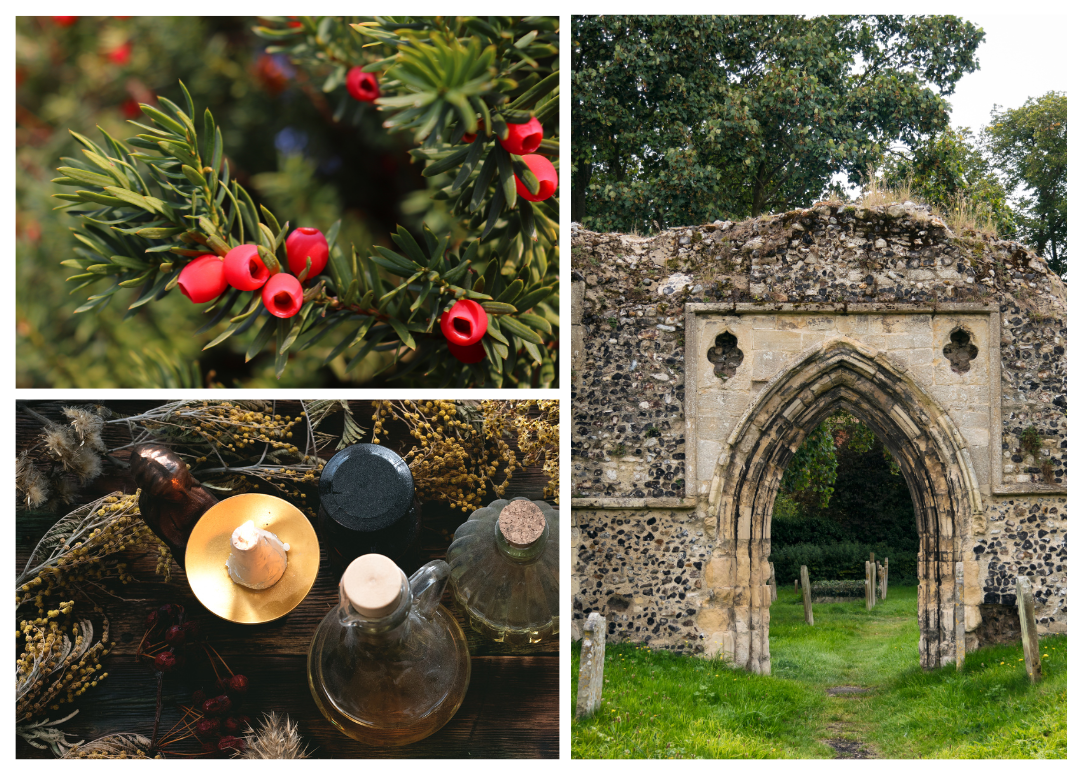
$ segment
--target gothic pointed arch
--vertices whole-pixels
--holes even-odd
[[[770,593],[767,587],[771,512],[783,471],[805,437],[832,412],[843,408],[867,424],[897,460],[912,495],[920,540],[918,609],[921,666],[929,669],[953,660],[955,653],[955,616],[954,575],[958,546],[955,535],[966,531],[970,517],[981,510],[980,492],[967,445],[946,412],[904,369],[889,361],[885,355],[850,338],[838,336],[804,352],[766,385],[736,424],[719,454],[709,491],[708,514],[717,518],[717,542],[707,576],[710,599],[700,613],[710,615],[717,631],[705,645],[713,652],[721,651],[736,664],[756,672],[771,672],[768,639]]]

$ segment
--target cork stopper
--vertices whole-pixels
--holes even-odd
[[[531,545],[538,540],[543,533],[546,525],[545,516],[538,506],[531,501],[523,500],[515,500],[508,503],[500,512],[498,520],[498,526],[503,536],[513,547],[522,549]]]
[[[378,554],[368,554],[355,559],[346,569],[341,580],[341,585],[347,598],[356,611],[368,618],[381,618],[387,616],[395,610],[400,603],[402,581],[406,580],[402,570],[388,557]]]

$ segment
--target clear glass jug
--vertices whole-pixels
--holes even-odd
[[[308,680],[315,702],[325,717],[346,735],[372,746],[399,746],[415,742],[442,728],[452,717],[462,703],[470,679],[470,660],[465,635],[454,617],[438,603],[449,575],[448,565],[439,559],[426,564],[408,579],[390,558],[372,553],[353,560],[341,577],[339,606],[329,612],[317,628],[308,654]]]
[[[559,616],[558,545],[558,511],[544,502],[518,498],[511,501],[500,499],[476,511],[457,528],[446,556],[451,572],[451,587],[457,606],[468,616],[471,628],[497,642],[516,643],[538,643],[558,635]]]

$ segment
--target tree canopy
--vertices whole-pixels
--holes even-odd
[[[1020,239],[1035,246],[1056,273],[1062,275],[1066,272],[1067,234],[1067,98],[1065,93],[1050,92],[1041,97],[1029,99],[1022,107],[1008,110],[993,109],[991,124],[984,131],[985,143],[996,165],[1000,170],[1015,201],[1017,233]]]
[[[649,230],[808,204],[825,192],[834,173],[847,172],[858,178],[897,140],[911,146],[948,126],[948,108],[944,99],[964,74],[978,69],[975,53],[985,34],[977,26],[952,16],[584,16],[573,16],[573,151],[572,218],[596,230]]]

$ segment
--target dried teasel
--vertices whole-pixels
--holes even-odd
[[[274,712],[264,714],[258,730],[249,730],[244,736],[246,747],[236,757],[247,759],[282,759],[309,758],[309,752],[298,731],[298,725],[290,720],[287,715],[279,715]]]
[[[16,485],[19,491],[24,495],[27,507],[31,509],[37,509],[47,501],[50,489],[48,479],[32,461],[27,451],[24,451],[17,456],[16,463]]]
[[[80,445],[87,446],[94,450],[103,453],[107,450],[101,434],[105,424],[102,414],[106,410],[102,407],[95,411],[84,407],[74,406],[63,407],[63,413],[70,421],[71,426],[80,440]]]

